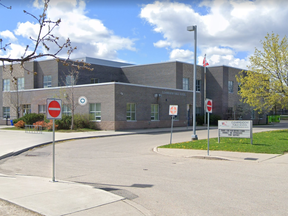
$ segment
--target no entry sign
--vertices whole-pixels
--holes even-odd
[[[205,102],[206,106],[206,112],[208,113],[212,113],[212,100],[208,99],[207,98]]]
[[[62,119],[62,101],[59,99],[47,99],[47,119]]]

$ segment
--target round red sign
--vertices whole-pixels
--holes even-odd
[[[59,116],[61,111],[60,104],[56,101],[51,101],[48,106],[48,111],[51,117],[55,118]]]
[[[209,100],[207,103],[207,110],[209,113],[212,109],[212,102]]]

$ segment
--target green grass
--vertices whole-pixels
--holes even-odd
[[[275,131],[271,131],[258,133],[253,134],[253,145],[250,144],[250,139],[240,138],[221,138],[218,144],[218,138],[213,138],[209,140],[209,150],[218,150],[225,151],[244,152],[259,153],[278,154],[283,154],[288,151],[288,130],[279,130]],[[208,141],[207,140],[199,140],[180,143],[171,144],[159,147],[162,148],[171,148],[188,149],[207,150],[207,145]]]

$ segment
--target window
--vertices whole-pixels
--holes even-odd
[[[45,114],[46,112],[46,105],[38,105],[38,111],[39,115],[40,113]]]
[[[97,78],[91,78],[91,84],[95,83],[99,83],[99,79]]]
[[[189,78],[183,78],[183,90],[189,90]]]
[[[228,91],[229,93],[233,93],[233,86],[234,82],[232,81],[228,81]]]
[[[10,79],[4,79],[3,82],[3,91],[10,91]]]
[[[241,84],[242,83],[238,82],[238,93],[241,89]]]
[[[3,118],[10,118],[10,107],[3,107]]]
[[[30,114],[31,112],[31,104],[24,104],[23,106],[22,104],[22,108],[23,116],[25,116],[26,114]]]
[[[153,121],[159,120],[159,105],[157,104],[151,104],[151,119],[152,121],[155,120]]]
[[[196,116],[200,116],[202,113],[202,108],[200,107],[196,107]]]
[[[75,84],[74,81],[74,77],[72,75],[68,75],[67,77],[66,75],[66,86],[70,86]]]
[[[47,88],[52,87],[52,76],[50,75],[48,76],[44,76],[43,84],[44,88]]]
[[[90,105],[89,112],[90,116],[90,120],[91,120],[101,121],[101,103],[91,103]]]
[[[255,111],[253,109],[251,112],[251,119],[255,119]]]
[[[136,119],[136,104],[134,103],[127,103],[126,110],[126,117],[127,121],[135,121]]]
[[[17,81],[18,90],[23,90],[24,88],[24,77],[20,78],[18,78]]]
[[[62,110],[62,114],[65,115],[71,116],[72,115],[71,112],[71,108],[67,105],[63,105]]]
[[[201,80],[196,80],[196,91],[201,91]]]

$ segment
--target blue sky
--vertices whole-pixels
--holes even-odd
[[[77,46],[77,50],[73,53],[72,58],[76,58],[86,56],[126,62],[136,64],[146,64],[176,60],[186,62],[193,63],[194,53],[194,32],[187,32],[187,26],[196,24],[198,29],[198,36],[197,63],[201,65],[205,52],[210,66],[227,65],[239,68],[245,68],[249,63],[249,57],[254,53],[255,47],[261,48],[260,40],[264,40],[267,33],[274,33],[279,34],[281,38],[287,34],[288,6],[287,0],[255,0],[251,1],[245,0],[215,0],[181,1],[120,0],[51,0],[47,16],[52,20],[62,19],[60,26],[54,33],[63,39],[70,38],[73,46]],[[12,7],[12,11],[0,6],[0,36],[4,43],[12,43],[6,52],[0,50],[0,56],[20,57],[23,53],[24,47],[28,44],[32,45],[29,37],[35,35],[38,26],[33,18],[23,13],[23,9],[35,15],[41,14],[41,0],[1,0],[0,3]],[[60,57],[66,57],[63,52]]]

